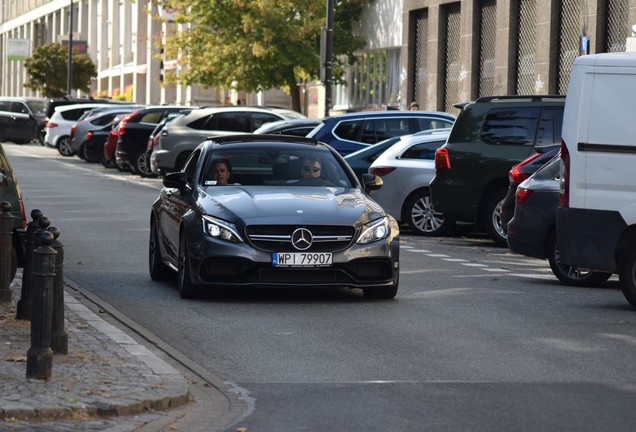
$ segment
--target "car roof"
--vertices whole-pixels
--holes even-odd
[[[302,137],[289,136],[277,134],[261,134],[257,135],[251,134],[235,134],[237,135],[232,135],[209,138],[206,142],[223,145],[246,144],[264,143],[295,144],[327,147],[327,145],[316,140]]]
[[[320,124],[320,120],[314,119],[302,118],[304,119],[288,119],[275,121],[266,123],[254,132],[256,134],[265,134],[271,131],[282,129],[288,127],[316,126]]]
[[[81,108],[83,109],[90,110],[91,108],[105,106],[113,106],[102,103],[86,103],[84,104],[74,104],[57,106],[55,109],[55,112],[62,112]]]
[[[456,119],[454,115],[445,112],[437,111],[409,110],[389,110],[385,111],[367,111],[350,113],[346,113],[335,116],[326,117],[321,120],[324,122],[341,121],[349,119],[355,119],[371,117],[382,117],[386,118],[397,117],[423,117],[438,116],[441,118],[449,118]]]
[[[442,128],[440,129],[435,129],[424,131],[426,133],[418,133],[402,136],[399,141],[398,141],[390,147],[375,160],[379,160],[385,157],[390,157],[400,152],[404,149],[413,145],[433,141],[446,140],[450,134],[451,128]]]

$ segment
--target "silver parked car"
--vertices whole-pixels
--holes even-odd
[[[152,151],[150,163],[153,173],[159,175],[180,170],[193,150],[207,138],[246,133],[252,133],[265,124],[274,121],[290,119],[305,119],[302,114],[289,110],[277,108],[237,106],[235,107],[224,107],[204,108],[195,110],[184,116],[177,118],[165,126],[160,135],[157,147]]]
[[[370,166],[369,173],[380,176],[384,183],[383,188],[371,192],[371,197],[383,207],[387,212],[401,223],[407,223],[416,235],[434,236],[444,234],[454,223],[442,214],[434,211],[430,202],[429,184],[435,175],[435,165],[434,161],[435,151],[445,143],[450,132],[450,128],[429,130],[410,135],[404,136],[380,155]]]

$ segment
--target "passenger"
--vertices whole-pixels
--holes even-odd
[[[301,174],[302,178],[319,178],[321,175],[321,161],[316,157],[306,157],[303,161],[301,168]]]

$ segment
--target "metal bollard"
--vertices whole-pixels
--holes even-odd
[[[27,363],[26,378],[49,379],[52,374],[52,365],[53,353],[51,346],[52,295],[55,272],[56,251],[50,245],[54,239],[54,235],[46,230],[40,236],[41,245],[34,251],[33,258],[32,286],[33,302],[33,318],[31,322],[31,346],[27,353]]]
[[[29,320],[31,319],[31,291],[30,287],[31,281],[31,263],[33,252],[35,249],[35,232],[39,229],[38,220],[42,217],[43,213],[38,209],[31,210],[32,221],[27,224],[26,234],[25,255],[20,299],[17,305],[16,319]]]
[[[64,309],[63,261],[64,259],[63,250],[63,243],[59,240],[60,230],[56,227],[49,227],[48,231],[52,233],[54,237],[54,241],[50,245],[57,253],[55,261],[55,275],[53,284],[52,307],[51,345],[53,352],[57,354],[68,354],[68,334],[65,328]]]
[[[3,201],[0,205],[0,209],[2,213],[0,216],[0,302],[10,302],[12,299],[12,291],[10,287],[12,276],[12,264],[11,260],[13,229],[13,216],[10,212],[12,207],[9,202]]]

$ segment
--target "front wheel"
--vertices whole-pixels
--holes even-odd
[[[433,209],[429,191],[423,190],[416,193],[408,202],[405,208],[405,214],[407,223],[416,235],[429,236],[436,236],[445,234],[451,227],[453,222],[442,213],[437,212]]]
[[[69,136],[64,136],[59,139],[57,145],[58,150],[61,155],[67,157],[73,156],[74,152],[71,145],[71,140]]]
[[[612,274],[608,273],[583,270],[564,264],[560,262],[560,254],[557,241],[556,233],[552,232],[549,237],[547,247],[548,247],[547,254],[550,267],[554,275],[565,285],[581,287],[589,287],[600,286],[607,281]]]
[[[483,218],[483,223],[487,233],[497,246],[507,246],[507,238],[502,221],[502,209],[503,201],[507,192],[507,189],[500,189],[488,197],[484,205]]]
[[[623,259],[621,259],[619,266],[619,278],[622,292],[629,303],[636,309],[636,251],[633,251]]]
[[[183,299],[190,299],[195,297],[197,289],[196,285],[191,282],[191,273],[189,255],[186,236],[183,233],[180,237],[178,259],[178,286],[180,297]]]

